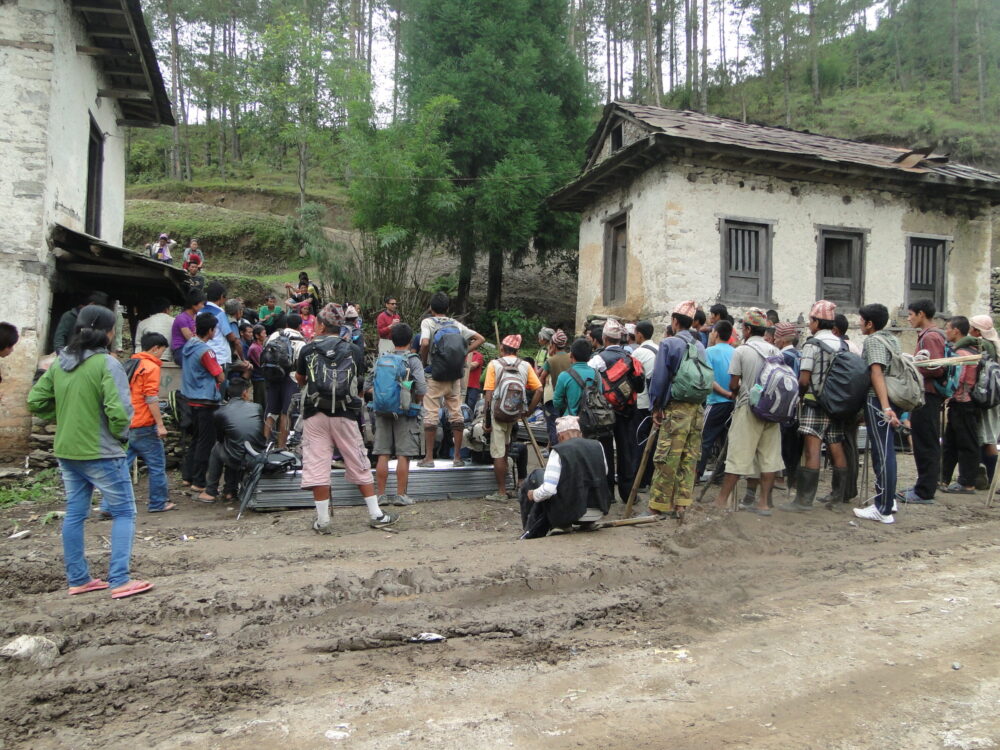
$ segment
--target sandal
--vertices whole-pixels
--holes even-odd
[[[423,468],[435,468],[435,464],[433,459],[431,460],[422,460],[416,463],[417,466]]]
[[[975,494],[975,489],[968,489],[956,481],[944,487],[940,487],[940,491],[951,494]]]
[[[162,508],[148,508],[146,512],[153,513],[166,512],[170,511],[177,510],[178,507],[175,503],[169,502]]]
[[[124,598],[146,592],[154,588],[154,584],[148,581],[132,581],[122,586],[116,588],[112,590],[111,598],[116,599]]]
[[[99,590],[103,590],[108,588],[109,584],[100,579],[93,579],[84,585],[68,587],[68,594],[72,596]]]

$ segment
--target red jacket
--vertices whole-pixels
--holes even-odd
[[[390,313],[385,309],[377,316],[376,325],[379,338],[384,339],[389,339],[391,335],[391,328],[393,324],[401,321],[401,315],[394,313]]]

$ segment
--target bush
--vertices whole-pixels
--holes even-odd
[[[523,340],[522,345],[526,351],[535,352],[538,331],[547,324],[543,319],[535,317],[528,317],[520,309],[515,308],[507,310],[489,310],[476,314],[472,319],[471,327],[485,337],[487,341],[495,343],[495,330],[499,329],[500,338],[513,334],[520,334]]]

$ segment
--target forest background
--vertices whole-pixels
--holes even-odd
[[[619,100],[690,109],[737,119],[886,144],[932,146],[953,159],[995,169],[1000,165],[1000,3],[993,0],[259,0],[147,0],[144,7],[178,123],[175,128],[130,131],[128,143],[130,195],[125,240],[136,247],[161,231],[209,241],[217,268],[259,274],[309,266],[330,286],[349,288],[359,303],[378,309],[383,294],[401,294],[413,310],[437,287],[453,293],[459,312],[469,311],[474,274],[485,274],[485,299],[476,302],[481,325],[499,317],[511,328],[530,329],[537,322],[504,304],[504,273],[526,262],[573,272],[578,218],[545,210],[544,197],[579,173],[585,144],[606,101]],[[195,205],[205,195],[232,195],[235,189],[270,197],[267,210],[284,204],[288,219]],[[424,256],[443,253],[452,271],[429,278],[420,271]]]

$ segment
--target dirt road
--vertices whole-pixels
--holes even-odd
[[[849,509],[765,518],[740,513],[726,518],[697,506],[681,529],[672,522],[519,542],[517,509],[474,500],[427,503],[405,509],[397,535],[366,530],[362,509],[337,509],[338,537],[318,537],[307,531],[309,512],[252,515],[237,523],[232,509],[183,503],[183,511],[155,516],[139,513],[134,573],[158,585],[149,595],[115,603],[102,593],[66,598],[56,527],[33,524],[30,538],[0,542],[3,641],[22,633],[46,634],[63,652],[49,671],[0,663],[0,747],[63,748],[390,748],[395,747],[514,748],[987,748],[1000,747],[1000,606],[999,509],[985,509],[982,497],[940,496],[936,506],[903,509],[896,525],[852,524]],[[107,523],[90,523],[88,551],[98,573],[105,572]],[[46,509],[30,504],[4,513],[7,528]],[[406,640],[426,630],[448,637],[441,643],[413,644]]]

